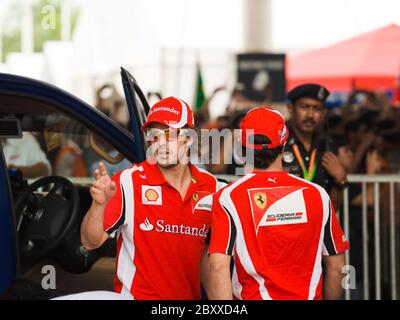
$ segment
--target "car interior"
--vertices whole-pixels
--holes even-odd
[[[85,125],[70,115],[62,114],[58,109],[43,102],[28,98],[13,96],[2,96],[0,119],[3,123],[0,137],[3,150],[6,144],[31,135],[45,154],[51,167],[49,175],[43,177],[27,178],[21,170],[9,166],[8,174],[13,196],[16,229],[20,266],[20,276],[40,285],[43,278],[43,267],[47,265],[54,266],[57,274],[57,293],[61,295],[83,291],[100,290],[113,290],[116,250],[115,239],[111,238],[99,249],[88,252],[80,243],[80,226],[84,216],[92,202],[89,189],[93,171],[100,160],[106,163],[111,170],[119,171],[123,165],[129,166],[130,162],[117,150]],[[82,169],[71,170],[70,166]]]

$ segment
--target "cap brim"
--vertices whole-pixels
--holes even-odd
[[[146,122],[143,124],[141,129],[142,131],[144,130],[150,125],[154,123],[162,124],[175,129],[180,129],[186,126],[186,125],[192,128],[194,128],[195,127],[188,124],[184,124],[183,126],[177,126],[173,124],[169,124],[164,122],[153,120],[155,121],[150,121]]]
[[[163,124],[163,123],[156,121],[147,121],[149,122],[145,122],[142,126],[141,128],[142,132],[144,130],[150,125],[154,123],[158,123]]]

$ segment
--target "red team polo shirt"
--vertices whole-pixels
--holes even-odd
[[[349,245],[338,222],[331,202],[327,193],[322,187],[291,175],[285,172],[259,172],[249,174],[215,194],[213,201],[211,241],[208,253],[220,253],[234,256],[233,292],[236,299],[322,299],[322,255],[337,255],[349,249]]]
[[[146,161],[116,174],[112,179],[117,185],[116,195],[108,202],[104,214],[104,230],[110,234],[117,232],[117,254],[116,273],[114,281],[115,291],[124,295],[130,295],[135,299],[200,299],[200,261],[211,222],[211,208],[212,194],[216,192],[219,184],[212,175],[191,165],[192,181],[184,200],[180,196],[179,192],[166,182],[157,165],[153,165]],[[202,210],[193,210],[202,203]]]

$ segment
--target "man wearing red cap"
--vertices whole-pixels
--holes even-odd
[[[242,145],[244,149],[254,151],[254,158],[251,162],[253,171],[235,182],[218,191],[213,197],[211,239],[209,248],[210,280],[207,293],[210,299],[323,299],[339,299],[342,295],[342,268],[345,264],[344,253],[349,247],[338,222],[332,204],[326,191],[318,185],[296,177],[284,171],[282,165],[282,154],[288,135],[284,119],[280,113],[267,107],[251,109],[242,120],[240,126],[242,133]],[[231,256],[234,256],[234,268],[231,282],[229,265]],[[325,274],[322,278],[322,262],[325,262]]]
[[[110,179],[102,163],[94,174],[96,179],[90,190],[93,202],[83,221],[81,228],[81,241],[88,250],[99,248],[112,234],[117,233],[117,253],[116,272],[114,284],[116,292],[133,299],[200,299],[200,265],[202,257],[208,257],[203,253],[211,221],[211,194],[215,193],[219,184],[215,177],[197,168],[188,161],[188,149],[192,140],[188,135],[189,128],[194,128],[193,114],[189,106],[182,100],[170,97],[157,102],[150,110],[147,121],[143,126],[146,138],[150,143],[153,158],[139,164],[134,164],[131,168],[121,171]]]

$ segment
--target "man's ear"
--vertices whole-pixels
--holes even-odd
[[[192,147],[192,145],[194,141],[193,137],[189,136],[186,137],[185,145],[188,149],[191,145]]]

